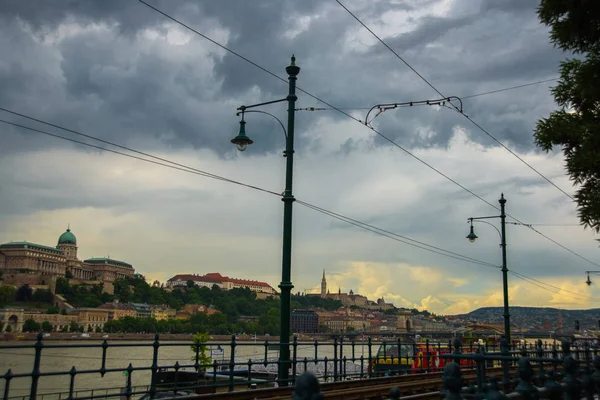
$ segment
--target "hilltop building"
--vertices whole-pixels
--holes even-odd
[[[193,281],[196,286],[212,288],[213,284],[224,290],[230,290],[236,288],[248,288],[254,292],[276,295],[277,291],[266,282],[233,278],[223,276],[219,273],[208,273],[204,275],[190,274],[182,274],[176,275],[167,281],[166,285],[168,288],[185,287],[188,281]]]
[[[379,298],[375,301],[371,301],[365,296],[359,294],[355,294],[352,289],[347,293],[342,293],[339,287],[337,293],[330,293],[327,287],[327,283],[324,269],[321,282],[321,290],[319,294],[306,294],[309,296],[319,296],[322,298],[326,298],[338,300],[346,307],[355,306],[362,308],[387,310],[388,309],[393,309],[396,307],[391,303],[386,303],[383,297]]]
[[[0,270],[3,274],[3,283],[10,285],[19,285],[27,284],[33,287],[48,287],[53,293],[55,289],[56,278],[63,277],[70,279],[73,283],[102,284],[105,292],[112,294],[114,290],[113,283],[118,278],[133,277],[135,272],[133,266],[125,262],[106,258],[90,258],[82,261],[78,259],[78,249],[76,237],[69,228],[58,238],[57,247],[41,245],[29,242],[13,242],[0,244]]]

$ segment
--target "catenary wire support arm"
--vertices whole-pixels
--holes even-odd
[[[368,111],[364,121],[361,121],[363,124],[370,127],[373,120],[377,118],[381,114],[386,111],[398,108],[399,107],[407,106],[410,107],[419,105],[442,106],[446,106],[446,102],[452,104],[455,109],[462,111],[462,101],[459,97],[455,96],[451,96],[445,98],[430,100],[412,101],[404,102],[388,103],[376,104]],[[369,118],[370,114],[377,109],[377,113],[370,120]],[[452,103],[452,100],[457,100],[461,106],[458,107]]]

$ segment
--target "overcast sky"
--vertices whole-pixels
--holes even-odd
[[[285,183],[284,134],[275,120],[263,114],[247,114],[246,132],[256,142],[241,154],[230,142],[239,127],[236,107],[286,97],[288,85],[135,0],[75,0],[37,1],[3,0],[0,15],[0,106],[198,169],[280,193]],[[276,287],[280,282],[283,202],[271,194],[89,148],[0,123],[0,242],[22,240],[53,246],[69,223],[78,240],[80,258],[107,256],[128,262],[149,279],[164,281],[176,273],[220,273],[239,278],[263,280]],[[473,245],[466,240],[468,217],[497,215],[498,211],[375,134],[372,130],[334,110],[297,112],[294,188],[295,198],[399,234],[495,265],[502,263],[498,235],[491,226],[476,224],[479,240]],[[301,69],[297,86],[334,105],[362,120],[374,104],[433,99],[441,97],[334,1],[228,0],[213,1],[147,0],[151,4],[283,78],[292,53]],[[549,44],[547,28],[539,24],[535,11],[537,0],[425,0],[383,1],[347,0],[343,3],[445,96],[465,96],[557,77],[559,62],[568,56]],[[437,313],[458,313],[502,304],[501,272],[497,268],[469,263],[419,249],[330,218],[296,203],[294,207],[293,292],[317,289],[324,268],[331,291],[353,291],[375,299],[381,296],[399,306],[425,308]],[[507,212],[525,223],[572,225],[536,227],[541,233],[595,263],[600,263],[594,234],[577,225],[575,204],[462,116],[449,108],[425,106],[386,111],[372,123],[376,129],[416,156],[495,206],[502,191],[507,199]],[[523,226],[507,225],[508,269],[539,280],[534,285],[509,275],[511,304],[575,308],[600,306],[600,290],[584,285],[586,270],[600,269]],[[564,171],[561,153],[545,154],[536,149],[531,136],[536,123],[555,108],[548,83],[463,100],[464,112],[519,156],[570,194],[575,191]],[[110,146],[0,111],[0,119],[99,145]],[[327,107],[300,92],[297,107]],[[285,121],[285,103],[262,107]]]

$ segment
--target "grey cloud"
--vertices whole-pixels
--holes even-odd
[[[236,105],[247,103],[249,89],[260,88],[260,100],[284,97],[287,91],[286,85],[230,54],[209,56],[214,64],[212,76],[203,76],[194,71],[199,61],[193,53],[214,46],[194,34],[187,46],[191,51],[189,59],[171,60],[167,57],[137,50],[136,44],[143,40],[134,33],[145,27],[156,27],[168,20],[134,1],[124,2],[111,0],[106,2],[76,2],[57,7],[24,7],[21,2],[9,2],[4,16],[18,16],[38,29],[38,34],[47,33],[58,24],[73,19],[84,22],[99,21],[116,24],[117,34],[95,33],[78,34],[62,42],[56,54],[48,53],[50,48],[33,43],[13,22],[2,28],[31,52],[15,56],[9,69],[0,69],[0,81],[7,84],[1,100],[33,114],[113,140],[140,145],[147,138],[158,138],[167,146],[208,147],[224,154],[231,149],[226,132],[235,131],[237,120],[233,115]],[[315,2],[293,2],[235,3],[235,7],[223,7],[222,2],[189,3],[157,2],[153,3],[201,30],[216,22],[230,31],[228,46],[284,77],[290,54],[295,53],[302,68],[298,85],[339,106],[367,106],[383,101],[427,98],[432,92],[390,54],[381,53],[381,46],[376,43],[377,57],[352,53],[341,56],[337,52],[346,34],[361,29],[339,6]],[[497,8],[485,6],[480,14],[456,18],[423,18],[416,31],[390,40],[393,47],[406,51],[406,58],[447,94],[463,93],[483,80],[503,84],[512,78],[531,79],[551,73],[560,56],[549,45],[545,33],[536,35],[531,45],[535,50],[495,59],[483,68],[473,68],[477,55],[475,51],[459,61],[437,60],[434,50],[418,50],[425,44],[433,42],[453,48],[493,48],[488,41],[481,41],[478,34],[494,17]],[[446,146],[457,120],[447,113],[430,114],[420,111],[398,112],[398,117],[382,117],[381,129],[409,148]],[[507,118],[510,111],[496,105],[491,110],[473,98],[470,113],[500,138],[521,149],[532,148],[531,131],[536,118],[529,117],[514,122]],[[251,121],[257,135],[253,151],[272,151],[281,146],[271,138],[273,129],[269,122],[256,118]],[[310,28],[290,40],[283,35],[293,24],[285,15],[314,17]],[[508,37],[491,39],[494,45],[507,40],[526,40],[525,32],[501,27]],[[360,11],[373,18],[388,8],[384,2],[379,3]],[[315,119],[307,116],[298,124],[299,132],[314,127]],[[425,138],[416,136],[415,131],[426,125],[435,133]],[[300,92],[299,106],[320,105]],[[49,60],[58,56],[63,60],[53,66],[50,78],[45,71]],[[535,20],[535,14],[517,17],[515,23]],[[9,45],[5,44],[5,53],[14,54]],[[486,18],[485,22],[475,23],[480,16]],[[480,142],[490,145],[484,135]],[[52,102],[53,108],[39,105]],[[337,119],[346,117],[330,112]],[[219,121],[231,121],[225,126]],[[377,145],[388,145],[384,140]]]
[[[481,5],[481,9],[485,11],[494,10],[500,10],[506,12],[513,13],[517,13],[530,12],[537,9],[539,5],[539,0],[484,0]]]

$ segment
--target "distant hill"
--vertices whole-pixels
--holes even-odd
[[[520,328],[554,330],[560,327],[570,328],[574,327],[576,319],[580,322],[581,329],[589,329],[596,330],[600,329],[600,308],[581,310],[567,310],[554,308],[538,307],[528,307],[510,306],[511,320],[511,324]],[[468,313],[454,316],[454,318],[458,318],[463,320],[484,323],[503,324],[503,307],[485,307],[474,310]]]

